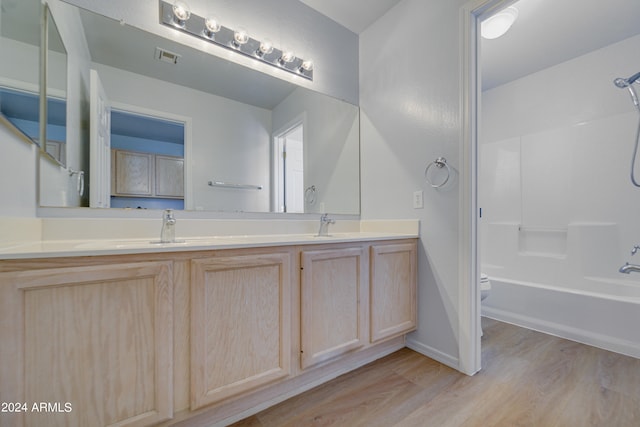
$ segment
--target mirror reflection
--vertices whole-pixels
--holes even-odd
[[[46,90],[47,105],[46,114],[45,152],[61,165],[66,166],[66,98],[67,76],[67,53],[55,21],[48,6],[46,12]]]
[[[82,9],[77,9],[91,60],[83,75],[90,75],[90,121],[89,162],[77,168],[89,171],[89,206],[96,207],[159,209],[163,208],[233,212],[301,212],[347,214],[359,214],[359,109],[355,106],[230,62]],[[68,103],[87,103],[82,94],[68,92]]]
[[[0,0],[0,55],[4,58],[0,63],[0,117],[2,121],[18,130],[30,140],[37,143],[39,139],[39,93],[40,47],[40,16],[42,5],[39,0]]]

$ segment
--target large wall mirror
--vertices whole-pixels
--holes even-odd
[[[0,54],[2,58],[0,62],[0,120],[18,131],[28,140],[39,144],[40,133],[39,129],[40,109],[40,75],[41,13],[43,7],[40,0],[0,0]]]
[[[73,166],[89,175],[89,196],[84,203],[91,207],[137,209],[158,209],[169,208],[201,211],[359,214],[359,111],[358,107],[144,31],[92,12],[66,4],[75,11],[80,28],[74,33],[84,35],[90,59],[86,69],[68,71],[80,75],[90,83],[88,93],[68,93],[68,102],[90,105],[90,141],[81,141],[85,147],[67,149],[90,152],[84,164]],[[82,52],[68,52],[70,56],[83,56]],[[65,31],[74,20],[64,21]],[[43,206],[61,206],[47,201]],[[56,200],[41,195],[40,200]]]

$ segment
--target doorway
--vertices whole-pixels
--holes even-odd
[[[112,160],[116,163],[111,167],[115,174],[112,178],[111,207],[120,208],[153,209],[169,209],[180,210],[184,209],[184,193],[185,123],[154,115],[142,114],[112,107],[111,112],[111,140]]]
[[[276,132],[273,139],[274,143],[274,206],[276,212],[300,213],[304,213],[304,125],[302,120],[298,120],[292,124],[283,129]]]

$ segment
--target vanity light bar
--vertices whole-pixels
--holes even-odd
[[[162,24],[225,48],[242,54],[251,58],[313,81],[313,62],[296,57],[290,52],[285,52],[272,46],[268,39],[262,42],[250,37],[244,29],[232,29],[218,24],[219,28],[215,33],[206,26],[206,18],[197,15],[187,10],[186,14],[179,13],[182,19],[178,19],[174,11],[174,4],[160,0],[161,18]]]

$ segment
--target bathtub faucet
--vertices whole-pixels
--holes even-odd
[[[635,255],[638,251],[639,249],[640,251],[640,246],[636,245],[632,248],[631,253],[631,255]]]
[[[629,264],[628,261],[627,263],[621,267],[620,267],[619,271],[620,273],[629,274],[632,272],[640,272],[640,265],[633,264]]]

